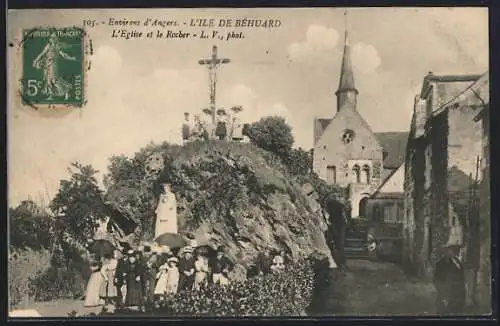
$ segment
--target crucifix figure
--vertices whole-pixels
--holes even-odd
[[[209,73],[209,79],[210,101],[210,105],[209,109],[211,116],[212,120],[212,124],[215,125],[216,123],[216,87],[217,79],[216,70],[220,64],[226,64],[230,62],[230,60],[226,58],[217,58],[217,46],[214,45],[212,49],[212,55],[210,59],[205,59],[199,60],[199,65],[208,65]],[[215,135],[210,135],[213,137]]]

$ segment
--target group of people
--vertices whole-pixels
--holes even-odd
[[[250,267],[247,271],[247,277],[252,277],[265,275],[270,274],[277,274],[285,270],[286,264],[290,262],[291,258],[285,251],[277,252],[279,251],[275,251],[263,250],[257,257],[256,261]]]
[[[226,255],[223,247],[218,247],[214,258],[208,252],[189,246],[181,248],[177,255],[169,248],[165,246],[158,249],[153,249],[148,245],[135,250],[129,248],[121,250],[115,250],[113,257],[97,257],[91,265],[92,273],[87,285],[84,306],[91,306],[112,305],[116,307],[125,307],[133,309],[143,309],[147,306],[158,305],[168,297],[173,296],[180,291],[196,291],[211,283],[217,285],[229,285],[229,274],[233,268],[233,264]]]

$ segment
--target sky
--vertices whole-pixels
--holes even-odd
[[[334,94],[338,86],[345,25],[344,8],[275,9],[229,9],[23,10],[9,11],[7,23],[8,40],[16,46],[8,48],[8,205],[14,205],[29,197],[45,196],[46,201],[56,194],[60,179],[68,177],[68,165],[74,161],[92,165],[102,173],[106,172],[109,157],[120,154],[131,155],[150,142],[181,143],[180,129],[184,112],[198,113],[208,105],[208,75],[206,67],[198,65],[198,60],[209,57],[212,45],[218,45],[219,55],[232,61],[219,69],[217,89],[217,106],[227,108],[237,105],[243,106],[242,120],[252,122],[269,115],[282,115],[292,127],[296,147],[311,148],[313,144],[313,118],[318,117],[332,118],[336,111],[336,98]],[[483,8],[350,8],[348,12],[348,25],[356,86],[359,91],[357,109],[375,132],[409,130],[414,96],[418,93],[424,76],[431,70],[435,74],[473,74],[486,72],[488,68],[488,11]],[[93,46],[86,86],[87,103],[82,109],[49,116],[23,106],[18,95],[18,84],[22,71],[20,63],[22,52],[17,46],[21,29],[43,26],[80,26],[85,19],[107,20],[111,17],[118,19],[145,19],[149,17],[188,23],[191,18],[231,18],[280,19],[281,27],[271,29],[244,28],[245,38],[227,41],[167,39],[140,39],[130,40],[111,38],[112,30],[120,28],[103,25],[87,30]],[[171,30],[197,31],[182,25]]]

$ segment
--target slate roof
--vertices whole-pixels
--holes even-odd
[[[404,163],[405,159],[406,151],[406,145],[408,137],[408,132],[381,132],[379,133],[374,133],[381,145],[387,153],[387,155],[384,160],[384,168],[396,169],[400,167]]]
[[[351,59],[349,42],[348,39],[348,33],[346,29],[345,36],[345,41],[343,54],[339,85],[337,92],[338,93],[343,91],[347,91],[351,90],[357,92],[355,85]]]

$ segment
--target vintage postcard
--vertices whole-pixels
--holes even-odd
[[[9,317],[182,317],[399,316],[490,315],[492,282],[489,171],[489,77],[488,10],[484,8],[373,8],[121,9],[9,10],[7,19],[9,264]]]

